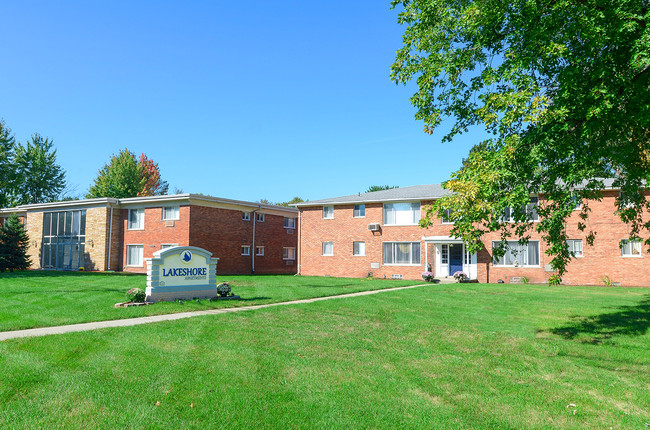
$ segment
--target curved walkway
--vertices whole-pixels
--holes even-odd
[[[306,303],[311,303],[326,300],[369,295],[400,290],[422,287],[430,284],[419,284],[419,285],[367,291],[322,297],[259,305],[255,305],[233,308],[227,308],[169,314],[126,319],[92,322],[59,326],[0,332],[0,341],[25,337],[33,337],[87,331],[104,328],[123,327],[165,321],[169,321],[205,315],[211,315],[245,311],[253,310],[272,307]]]

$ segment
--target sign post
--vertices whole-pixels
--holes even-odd
[[[212,298],[217,296],[216,281],[216,267],[218,258],[212,258],[212,253],[201,248],[189,246],[179,246],[156,251],[153,258],[146,259],[147,268],[146,302],[171,301],[178,299],[189,300],[196,298]]]

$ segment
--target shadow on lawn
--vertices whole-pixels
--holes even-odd
[[[576,317],[576,320],[569,324],[550,330],[551,333],[561,336],[566,339],[575,339],[583,335],[588,336],[583,342],[596,344],[613,337],[622,335],[633,336],[640,336],[646,334],[650,326],[650,295],[646,295],[644,299],[634,306],[621,306],[617,312],[609,313],[586,317]]]
[[[98,277],[121,276],[129,277],[134,276],[145,276],[144,274],[140,274],[124,272],[92,272],[66,271],[44,270],[31,270],[27,271],[4,272],[0,274],[0,279],[25,278],[52,277],[51,278],[76,276],[81,277]]]

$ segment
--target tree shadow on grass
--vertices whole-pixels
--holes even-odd
[[[650,295],[648,295],[635,306],[621,306],[617,312],[609,313],[586,317],[576,317],[571,323],[550,330],[551,333],[561,336],[566,339],[579,339],[583,342],[588,343],[597,344],[617,336],[640,336],[646,334],[650,327]]]

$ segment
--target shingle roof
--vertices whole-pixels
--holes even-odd
[[[361,193],[354,195],[323,199],[299,203],[292,205],[297,207],[316,206],[326,204],[341,204],[364,203],[394,201],[421,200],[432,200],[440,198],[449,193],[449,191],[442,188],[441,184],[430,184],[428,185],[419,185],[365,193]]]

